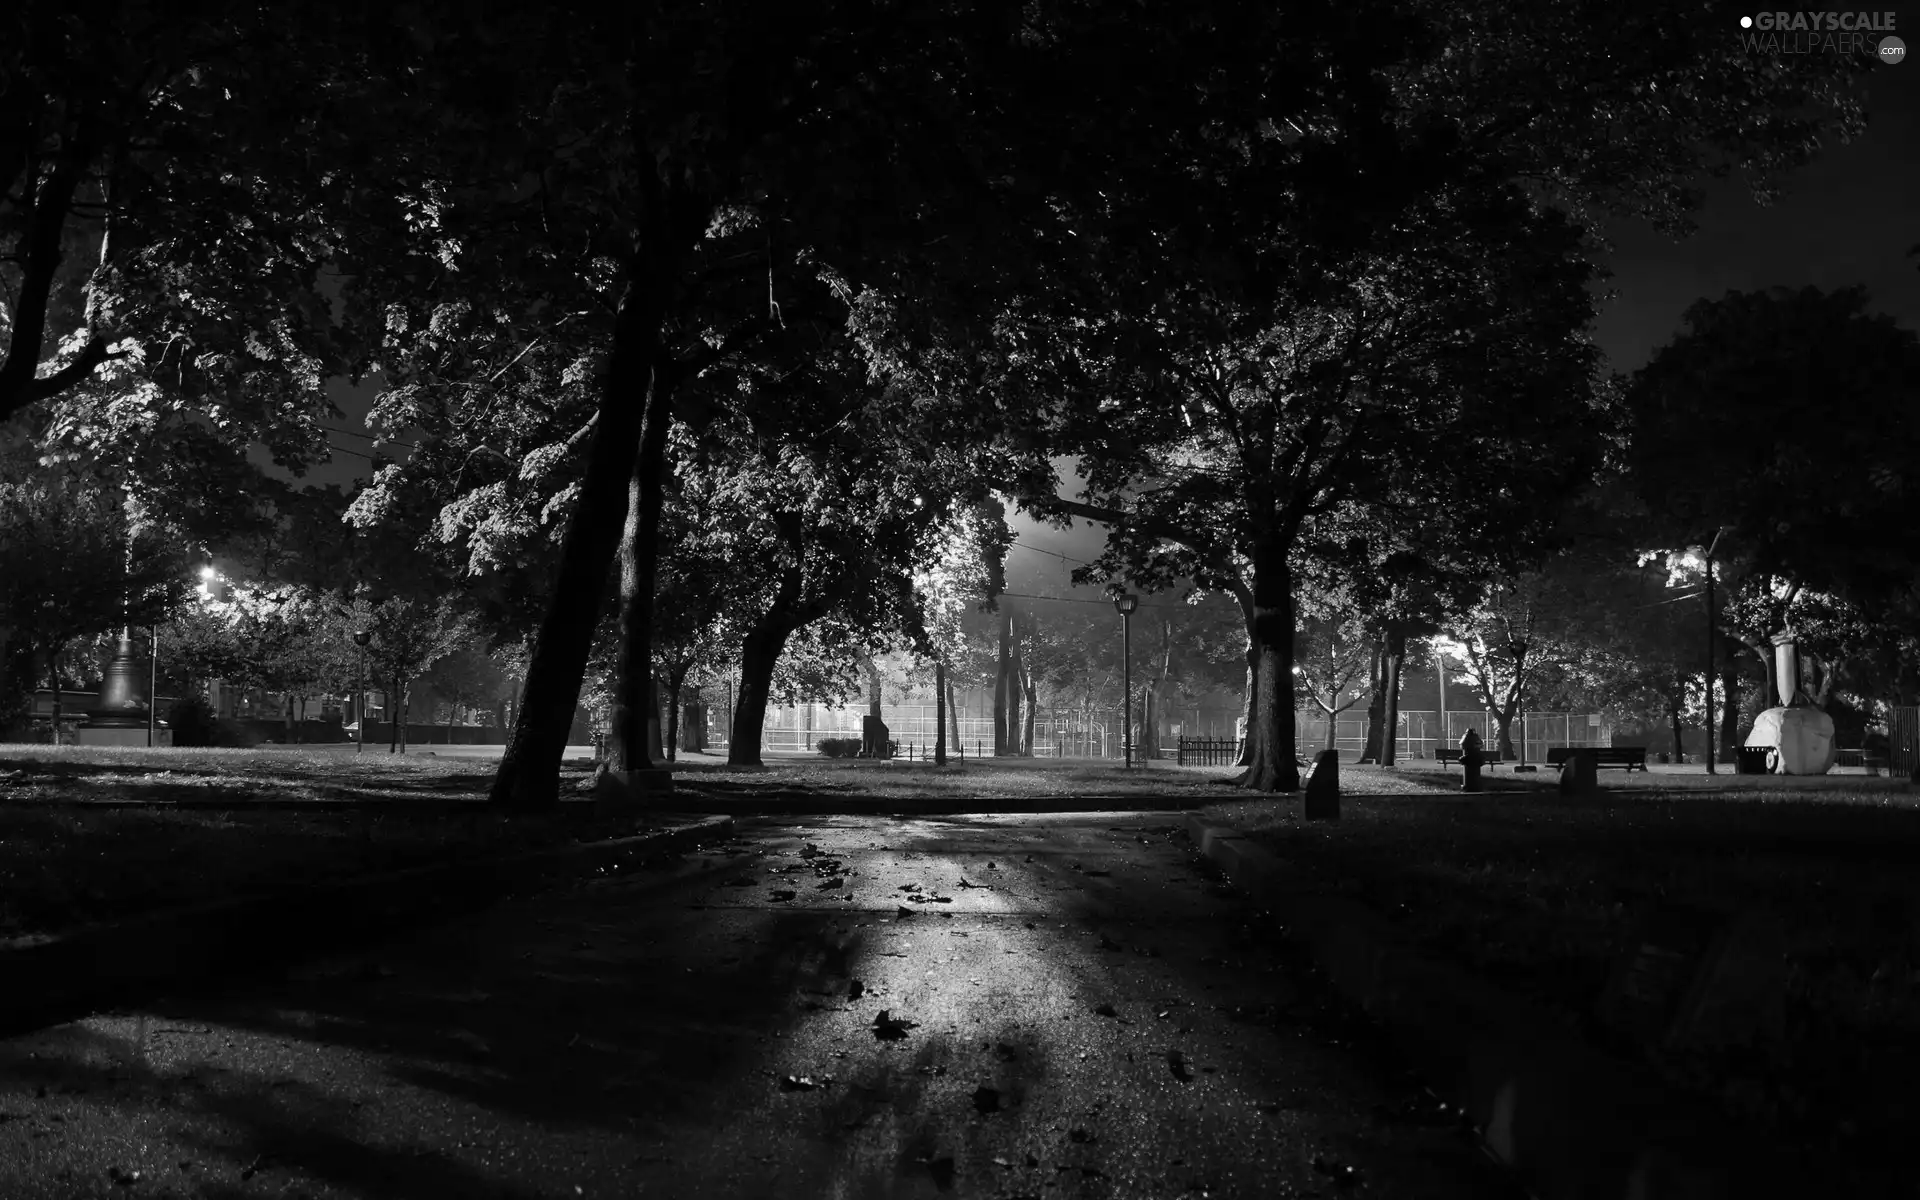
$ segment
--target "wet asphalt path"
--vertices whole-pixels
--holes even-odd
[[[1131,813],[926,819],[832,817],[742,821],[740,839],[641,874],[520,901],[212,999],[177,1000],[0,1042],[0,1197],[46,1197],[838,1197],[1517,1197],[1511,1187],[1416,1087],[1371,1052],[1373,1043],[1272,940],[1175,835],[1175,816]]]

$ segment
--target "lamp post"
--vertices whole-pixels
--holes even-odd
[[[1704,688],[1706,739],[1706,773],[1717,774],[1713,702],[1715,622],[1713,555],[1725,527],[1721,526],[1716,532],[1705,553],[1705,591],[1707,619],[1707,649]]]
[[[1130,616],[1137,606],[1138,597],[1124,593],[1113,600],[1116,610],[1123,618],[1123,706],[1122,719],[1125,754],[1125,768],[1131,769],[1131,699],[1130,676]]]
[[[359,676],[355,702],[358,729],[356,739],[356,754],[363,753],[365,740],[366,662],[367,647],[372,635],[370,630],[361,629],[354,632],[353,639],[360,649]]]

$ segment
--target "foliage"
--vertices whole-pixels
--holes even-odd
[[[187,590],[187,562],[175,533],[122,495],[101,487],[98,481],[68,468],[38,469],[0,482],[0,559],[7,567],[0,575],[0,625],[14,649],[32,654],[51,669],[69,645],[124,626],[153,624],[182,602]],[[15,685],[30,685],[30,679],[16,679]]]
[[[1740,562],[1744,573],[1781,576],[1809,588],[1848,595],[1864,602],[1903,589],[1920,567],[1920,535],[1907,518],[1920,485],[1920,419],[1910,401],[1911,381],[1920,370],[1920,337],[1886,316],[1869,314],[1864,289],[1806,290],[1738,293],[1693,305],[1685,315],[1685,328],[1633,376],[1627,392],[1635,426],[1630,479],[1663,533],[1703,545],[1724,528],[1725,558]]]
[[[204,747],[217,745],[217,717],[204,695],[195,693],[178,697],[167,710],[163,718],[170,726],[174,747]]]

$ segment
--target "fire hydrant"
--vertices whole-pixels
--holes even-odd
[[[1483,761],[1482,754],[1482,739],[1476,730],[1469,729],[1461,739],[1460,746],[1463,771],[1463,792],[1476,793],[1481,791],[1480,772]]]

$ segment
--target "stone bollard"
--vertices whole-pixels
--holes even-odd
[[[1571,797],[1592,797],[1598,794],[1597,771],[1597,756],[1589,753],[1583,753],[1577,748],[1570,751],[1562,765],[1559,781],[1559,795]]]
[[[1319,752],[1305,786],[1304,817],[1310,820],[1338,820],[1339,814],[1338,751],[1324,750]]]

